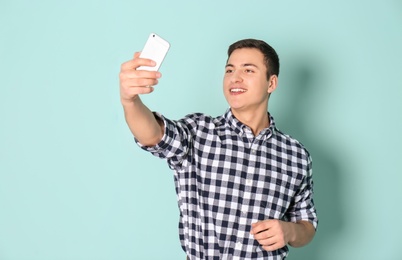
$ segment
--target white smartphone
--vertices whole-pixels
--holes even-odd
[[[156,67],[141,66],[136,69],[139,70],[143,70],[158,71],[170,47],[170,46],[169,42],[168,42],[156,34],[152,32],[149,36],[147,41],[140,55],[140,58],[146,58],[154,60],[156,63]]]

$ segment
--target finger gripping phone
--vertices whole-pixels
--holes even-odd
[[[156,34],[152,32],[149,36],[147,41],[139,57],[142,58],[147,58],[155,61],[156,63],[156,67],[141,66],[136,69],[139,70],[143,70],[158,71],[170,47],[170,46],[169,42],[168,42]]]

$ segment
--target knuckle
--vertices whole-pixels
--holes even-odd
[[[141,94],[147,94],[151,92],[152,92],[152,88],[150,87],[145,87],[141,88]]]
[[[121,78],[120,84],[121,82],[121,87],[124,88],[128,88],[129,87],[129,83],[127,79],[123,78],[122,80]]]
[[[138,79],[138,85],[145,86],[147,85],[147,80],[142,78],[140,79]]]

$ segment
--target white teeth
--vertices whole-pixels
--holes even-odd
[[[233,92],[237,92],[235,93],[242,92],[246,92],[246,90],[242,89],[235,88],[237,89],[232,89],[229,91]]]

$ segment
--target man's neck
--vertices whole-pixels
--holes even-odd
[[[263,130],[263,129],[268,128],[270,124],[268,114],[266,109],[262,110],[262,109],[250,111],[240,111],[233,109],[232,108],[232,112],[235,117],[242,123],[248,126],[252,131],[255,137],[256,136]]]

